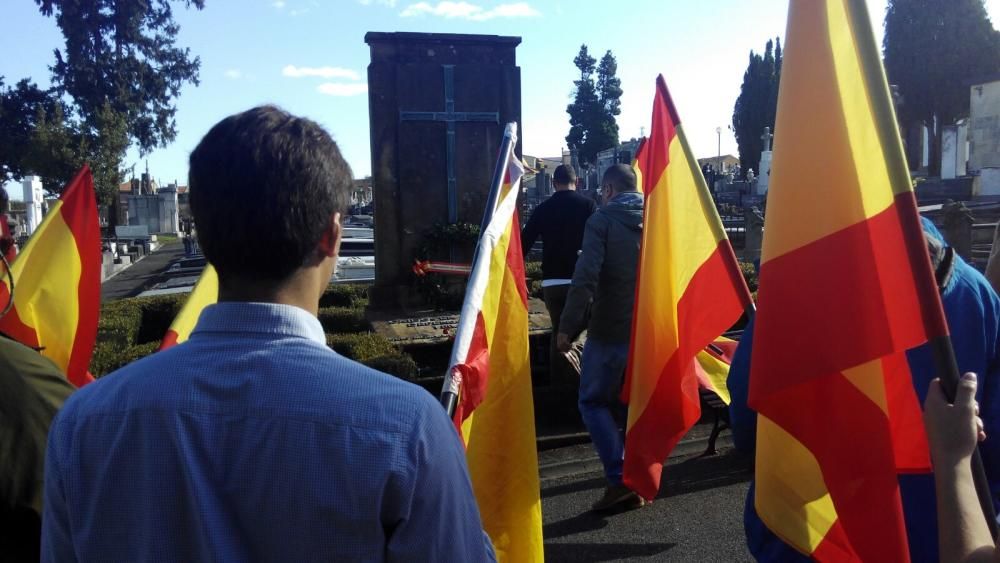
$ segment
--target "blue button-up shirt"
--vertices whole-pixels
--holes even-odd
[[[440,405],[423,389],[349,361],[326,347],[323,329],[314,316],[299,308],[274,304],[222,303],[206,308],[189,341],[136,362],[78,391],[66,404],[51,427],[47,456],[42,543],[43,561],[473,561],[494,560],[492,548],[482,529],[459,439]]]

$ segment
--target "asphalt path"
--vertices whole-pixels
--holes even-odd
[[[150,254],[106,281],[102,285],[102,303],[128,297],[134,297],[157,282],[172,261],[184,257],[184,248],[181,241],[173,241],[163,245]]]
[[[660,494],[654,502],[640,509],[604,516],[589,513],[589,506],[602,495],[605,484],[601,471],[588,462],[580,465],[592,468],[582,473],[547,478],[543,471],[542,502],[546,561],[552,563],[564,562],[581,563],[619,561],[684,561],[707,562],[752,561],[745,545],[742,516],[747,489],[752,475],[751,460],[738,454],[730,447],[722,447],[717,455],[704,457],[693,454],[671,458],[666,468]]]

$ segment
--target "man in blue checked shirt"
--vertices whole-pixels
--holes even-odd
[[[51,427],[46,461],[42,547],[43,561],[494,561],[493,548],[482,529],[460,441],[442,408],[425,390],[345,359],[326,347],[324,332],[316,317],[319,300],[336,266],[341,236],[340,218],[348,205],[352,174],[331,137],[318,124],[272,107],[258,107],[222,120],[207,133],[190,157],[190,201],[202,250],[220,277],[219,303],[206,308],[188,341],[128,366],[80,390],[66,404]]]

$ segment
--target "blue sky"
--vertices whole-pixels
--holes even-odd
[[[590,0],[467,0],[463,1],[363,0],[206,0],[205,10],[184,10],[181,2],[174,3],[181,30],[177,41],[201,58],[200,86],[186,85],[177,103],[178,138],[169,146],[148,155],[150,170],[160,181],[186,183],[186,157],[212,124],[228,115],[262,103],[273,103],[322,123],[334,135],[358,178],[370,174],[366,71],[370,52],[362,39],[367,31],[405,31],[515,35],[524,39],[516,54],[522,74],[523,152],[538,156],[559,155],[568,127],[566,110],[576,72],[572,60],[583,42],[597,58],[608,48],[617,56],[624,94],[619,122],[622,140],[639,135],[641,127],[648,127],[655,76],[663,73],[672,91],[691,144],[699,157],[717,154],[716,127],[723,126],[722,152],[736,154],[735,140],[727,129],[750,49],[761,50],[769,37],[784,36],[787,2],[780,0],[632,0],[626,3]],[[4,0],[0,13],[0,73],[9,85],[26,76],[48,86],[52,51],[64,44],[53,19],[41,17],[33,0]],[[886,0],[867,0],[880,41]],[[1000,0],[986,0],[994,22],[1000,14]],[[132,150],[124,166],[137,162],[137,172],[145,165]],[[12,189],[12,197],[20,197],[20,189]]]

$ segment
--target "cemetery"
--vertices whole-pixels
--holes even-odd
[[[722,291],[696,276],[704,270],[733,284],[745,299],[723,333],[692,348],[690,364],[676,370],[698,383],[695,421],[665,461],[664,492],[640,499],[639,507],[665,499],[689,512],[679,515],[657,506],[654,519],[692,519],[670,524],[675,528],[699,526],[702,516],[714,525],[740,526],[747,484],[754,476],[754,457],[735,452],[726,376],[740,340],[754,330],[764,239],[776,213],[775,154],[782,154],[780,120],[757,96],[765,90],[777,106],[783,50],[768,40],[766,54],[753,53],[729,126],[713,128],[711,152],[693,154],[661,75],[652,119],[670,119],[669,134],[643,126],[639,135],[620,133],[615,118],[622,94],[611,49],[597,67],[584,44],[575,62],[582,78],[573,82],[566,144],[525,155],[525,141],[548,124],[530,119],[528,68],[543,62],[524,56],[528,34],[453,33],[368,31],[362,39],[368,67],[360,74],[345,68],[283,68],[283,77],[325,79],[315,91],[347,98],[345,83],[360,92],[368,110],[366,136],[370,173],[355,171],[336,264],[316,313],[328,347],[344,357],[419,386],[438,399],[454,380],[469,386],[466,359],[456,362],[462,327],[476,326],[475,338],[488,342],[510,311],[499,309],[491,326],[470,325],[462,312],[478,294],[470,290],[498,198],[516,168],[522,170],[512,225],[522,227],[555,192],[555,169],[568,166],[575,174],[575,193],[601,206],[614,193],[604,174],[622,164],[644,175],[652,164],[677,170],[686,163],[669,160],[680,154],[689,160],[693,185],[704,197],[690,207],[704,213],[715,233],[710,249],[725,265],[710,271],[706,257],[683,283],[697,279],[712,289],[691,293],[707,308]],[[167,337],[206,274],[217,277],[198,244],[198,226],[191,215],[188,185],[159,182],[146,161],[145,172],[125,167],[123,148],[114,175],[95,169],[100,246],[101,298],[96,340],[87,373],[98,379],[180,342]],[[944,119],[904,119],[923,100],[900,94],[887,47],[883,60],[891,84],[884,114],[900,118],[888,138],[899,134],[918,213],[936,226],[954,252],[1000,288],[1000,73],[963,79],[961,111]],[[546,243],[539,239],[523,256],[528,357],[537,467],[546,508],[544,553],[553,561],[617,561],[617,536],[651,525],[629,515],[614,521],[580,514],[580,496],[605,486],[583,417],[580,381],[561,378],[552,362],[555,339],[541,265]],[[61,200],[50,179],[59,175],[26,166],[12,183],[21,199],[0,198],[4,231],[20,252]],[[580,95],[596,71],[594,98],[610,120],[582,135]],[[675,543],[627,544],[629,556],[671,560]],[[812,182],[826,187],[826,154],[816,154],[815,173],[796,176],[804,193]],[[709,354],[724,370],[721,386],[712,386],[699,354]],[[645,156],[650,138],[665,139],[666,163]],[[568,540],[590,535],[602,538],[608,553]],[[693,330],[681,314],[673,310],[670,331]],[[746,557],[744,542],[733,540],[724,547],[735,558]],[[144,159],[161,139],[124,139],[141,145]],[[514,166],[501,168],[512,129]],[[227,78],[252,83],[249,73],[230,68]],[[739,151],[724,152],[723,135],[736,139]],[[643,401],[654,402],[661,380],[655,380]],[[711,559],[698,545],[684,557]],[[711,546],[709,524],[695,534]],[[675,301],[654,302],[681,310],[680,293]],[[628,383],[637,351],[629,349]],[[455,424],[466,447],[469,430]],[[801,322],[803,332],[822,323]],[[347,157],[343,135],[334,135]],[[664,273],[664,287],[677,281]],[[259,247],[261,261],[272,249]],[[617,421],[626,428],[637,420]]]

